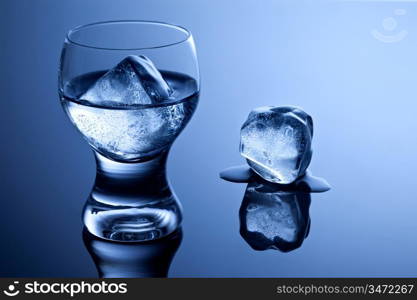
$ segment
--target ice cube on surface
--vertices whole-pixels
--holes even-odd
[[[285,252],[293,250],[301,245],[308,234],[310,224],[309,209],[311,198],[309,193],[285,191],[280,190],[276,185],[270,183],[250,182],[247,187],[244,198],[239,212],[240,220],[240,232],[242,236],[249,245],[256,250],[277,249]]]
[[[241,128],[240,153],[247,161],[252,170],[266,180],[274,183],[287,184],[291,183],[304,174],[311,160],[312,153],[311,148],[311,144],[313,133],[313,125],[312,118],[302,110],[298,108],[289,106],[277,107],[268,106],[254,109],[249,115],[248,118]]]
[[[101,77],[82,95],[79,98],[96,105],[122,105],[155,104],[162,102],[171,96],[172,90],[168,84],[163,78],[161,74],[150,59],[144,56],[129,55],[116,66],[108,71]]]

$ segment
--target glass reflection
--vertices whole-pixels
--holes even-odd
[[[257,250],[276,249],[284,252],[288,252],[300,247],[307,236],[310,228],[310,222],[309,209],[311,201],[310,193],[301,191],[286,189],[281,185],[273,184],[259,179],[248,183],[239,213],[240,221],[240,233],[243,238],[253,249]]]
[[[166,237],[159,239],[146,242],[120,242],[105,240],[92,235],[84,226],[83,235],[83,241],[95,264],[100,278],[134,278],[157,277],[167,277],[170,265],[177,250],[181,244],[182,236],[182,230],[180,229]]]

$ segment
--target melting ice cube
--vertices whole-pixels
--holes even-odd
[[[248,163],[253,170],[266,180],[277,183],[286,184],[291,183],[304,174],[311,160],[312,153],[311,148],[311,144],[313,133],[313,125],[312,118],[306,113],[299,108],[286,106],[284,107],[261,107],[254,110],[249,114],[248,118],[241,128],[241,132],[240,151],[242,156],[246,158]]]
[[[130,55],[124,59],[116,66],[108,71],[93,84],[80,98],[94,104],[101,105],[110,105],[115,104],[119,105],[154,104],[161,102],[169,98],[172,93],[171,89],[151,60],[144,56],[138,56]]]

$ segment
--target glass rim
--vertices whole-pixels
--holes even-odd
[[[188,41],[192,36],[191,32],[187,29],[179,25],[172,24],[164,22],[147,20],[111,20],[109,21],[103,21],[95,22],[77,26],[69,30],[66,35],[66,40],[70,43],[82,47],[93,49],[104,50],[129,51],[138,50],[153,49],[164,48],[176,45],[181,44]],[[84,43],[78,42],[71,38],[72,35],[77,32],[84,29],[103,25],[114,24],[122,24],[124,23],[129,23],[142,24],[164,26],[164,27],[174,29],[185,33],[185,37],[178,41],[170,43],[163,44],[155,46],[126,48],[108,47],[100,47],[87,44],[89,43]]]

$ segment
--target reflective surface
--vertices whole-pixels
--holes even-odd
[[[0,59],[0,83],[2,92],[0,130],[2,138],[0,180],[1,193],[0,230],[3,241],[0,251],[0,276],[84,277],[97,275],[96,268],[80,237],[82,228],[81,211],[94,183],[96,174],[93,153],[65,117],[57,102],[57,64],[63,37],[69,28],[96,20],[132,18],[164,20],[190,28],[196,38],[202,81],[199,107],[192,119],[173,145],[167,164],[168,177],[183,207],[183,240],[171,264],[168,276],[225,276],[284,277],[417,276],[417,210],[416,191],[417,150],[416,91],[417,3],[344,2],[324,3],[320,1],[239,1],[126,1],[132,9],[111,1],[15,1],[1,0],[0,12],[4,26],[0,27],[0,37],[3,41]],[[311,195],[310,216],[312,229],[300,248],[286,253],[274,250],[254,251],[240,235],[239,211],[247,184],[236,184],[221,180],[218,174],[223,169],[246,162],[239,155],[239,129],[254,106],[286,104],[301,106],[315,119],[313,154],[310,168],[314,175],[324,177],[333,186],[329,192]],[[398,43],[384,43],[370,33],[374,29],[386,35],[394,35],[405,29],[409,34]],[[388,33],[381,22],[387,17],[395,17],[398,26]],[[407,9],[405,16],[394,15],[397,8]]]

